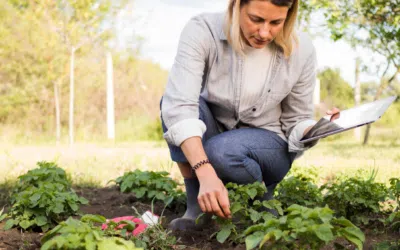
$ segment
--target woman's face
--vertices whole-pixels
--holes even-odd
[[[251,0],[249,3],[242,6],[240,12],[240,26],[245,40],[249,46],[256,48],[263,48],[268,44],[272,42],[279,32],[283,29],[289,8],[277,6],[268,1],[256,0]]]

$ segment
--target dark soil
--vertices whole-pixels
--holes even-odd
[[[166,227],[171,220],[181,216],[184,212],[184,207],[173,207],[164,209],[164,204],[156,202],[152,207],[151,202],[145,203],[140,202],[131,194],[121,194],[117,188],[76,188],[76,192],[89,200],[90,204],[80,208],[84,214],[99,214],[109,218],[132,215],[137,216],[136,211],[131,207],[135,207],[138,211],[141,214],[148,210],[153,212],[158,215],[163,214],[162,224]],[[239,246],[230,246],[226,244],[222,245],[214,239],[210,239],[210,235],[214,233],[216,229],[214,224],[200,231],[177,232],[173,234],[179,239],[179,245],[184,245],[188,249],[212,249],[241,250],[246,248],[243,245]],[[42,233],[33,233],[23,232],[17,229],[13,229],[8,231],[3,231],[4,222],[0,224],[0,250],[7,249],[40,249],[40,240],[43,235]],[[373,246],[380,242],[398,240],[400,236],[397,232],[389,235],[385,234],[378,234],[370,230],[364,231],[367,239],[363,249],[373,249]],[[0,210],[6,203],[2,195],[0,201]],[[323,249],[333,249],[333,246],[328,246]],[[343,241],[339,243],[346,244]]]

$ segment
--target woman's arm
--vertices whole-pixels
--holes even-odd
[[[214,169],[211,164],[205,164],[196,170],[196,174],[198,178],[200,183],[200,187],[198,199],[199,204],[203,212],[214,213],[220,217],[225,218],[230,218],[230,206],[228,196],[228,192],[221,180],[218,177]],[[183,142],[181,146],[182,150],[183,151],[191,166],[193,166],[199,162],[207,158],[206,154],[203,147],[202,142],[200,137],[191,137]]]
[[[310,41],[304,40],[310,44],[306,46],[310,51],[305,61],[298,81],[294,86],[288,96],[281,102],[282,112],[281,119],[282,129],[289,141],[289,152],[301,152],[308,148],[308,147],[299,142],[306,130],[317,123],[313,118],[314,107],[313,104],[313,95],[316,79],[316,52],[314,47]]]
[[[201,139],[206,129],[205,125],[199,118],[199,100],[202,82],[207,60],[209,59],[210,47],[212,43],[212,38],[207,26],[201,18],[195,17],[186,25],[181,35],[177,53],[174,64],[170,72],[168,81],[161,108],[163,119],[168,130],[164,137],[169,143],[181,147],[191,166],[193,166],[199,162],[207,159],[202,143]],[[195,172],[200,183],[200,188],[198,198],[199,204],[203,212],[207,212],[214,213],[221,217],[230,217],[228,193],[225,187],[210,164],[200,166]]]

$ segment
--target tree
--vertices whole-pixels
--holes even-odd
[[[351,86],[341,77],[339,69],[327,68],[318,73],[318,77],[320,81],[321,95],[321,100],[330,106],[335,106],[341,109],[345,109],[350,107],[354,105],[353,90]]]
[[[366,48],[380,55],[386,59],[386,64],[383,69],[378,69],[381,74],[381,81],[373,100],[377,100],[385,89],[392,84],[396,77],[400,72],[400,0],[342,0],[340,1],[334,1],[326,7],[325,15],[327,19],[327,26],[331,33],[333,40],[345,39],[354,47],[361,47]],[[370,130],[370,125],[368,125],[364,138],[364,144],[367,144]]]

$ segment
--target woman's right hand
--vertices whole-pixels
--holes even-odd
[[[208,213],[212,213],[222,218],[231,218],[230,205],[229,201],[228,192],[222,181],[218,177],[215,172],[212,166],[207,164],[196,170],[196,174],[199,180],[200,184],[198,199],[199,205],[203,212]]]

